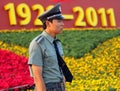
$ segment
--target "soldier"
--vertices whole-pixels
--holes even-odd
[[[59,65],[58,59],[58,55],[57,55],[54,43],[54,40],[57,40],[56,36],[57,34],[61,34],[63,30],[64,25],[63,20],[64,18],[61,12],[60,4],[58,3],[51,9],[43,13],[39,18],[42,22],[43,23],[43,27],[44,31],[38,36],[31,41],[29,48],[29,59],[28,63],[30,68],[30,72],[34,79],[35,85],[35,91],[65,91],[65,81],[63,73],[60,66]],[[59,55],[62,56],[63,56],[63,49],[60,41],[56,41],[57,46],[59,51]]]

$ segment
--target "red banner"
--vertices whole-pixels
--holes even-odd
[[[0,7],[0,28],[1,30],[6,29],[32,29],[41,28],[42,24],[38,19],[38,16],[48,9],[49,9],[58,2],[60,2],[62,7],[62,12],[65,18],[64,24],[65,22],[65,28],[104,28],[119,28],[120,26],[120,21],[119,23],[120,17],[120,9],[119,0],[80,0],[1,0]]]

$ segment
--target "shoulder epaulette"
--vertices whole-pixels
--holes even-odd
[[[43,36],[39,36],[38,39],[37,37],[35,41],[38,43],[39,43],[43,40]]]

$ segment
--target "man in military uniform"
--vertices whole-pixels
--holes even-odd
[[[31,41],[29,48],[29,59],[28,63],[30,68],[30,72],[34,79],[35,85],[36,90],[34,91],[65,91],[64,77],[62,72],[58,64],[58,60],[56,52],[54,45],[54,40],[57,40],[56,37],[57,34],[61,34],[63,30],[64,23],[63,22],[64,17],[62,16],[61,11],[60,4],[58,3],[51,9],[45,12],[41,15],[40,15],[39,19],[42,21],[44,30],[41,34]],[[60,55],[63,56],[63,49],[60,41],[56,41]]]

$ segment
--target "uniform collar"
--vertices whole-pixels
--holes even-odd
[[[48,40],[52,43],[53,43],[54,39],[52,36],[50,36],[45,30],[42,32],[42,36],[43,34],[47,39]]]

